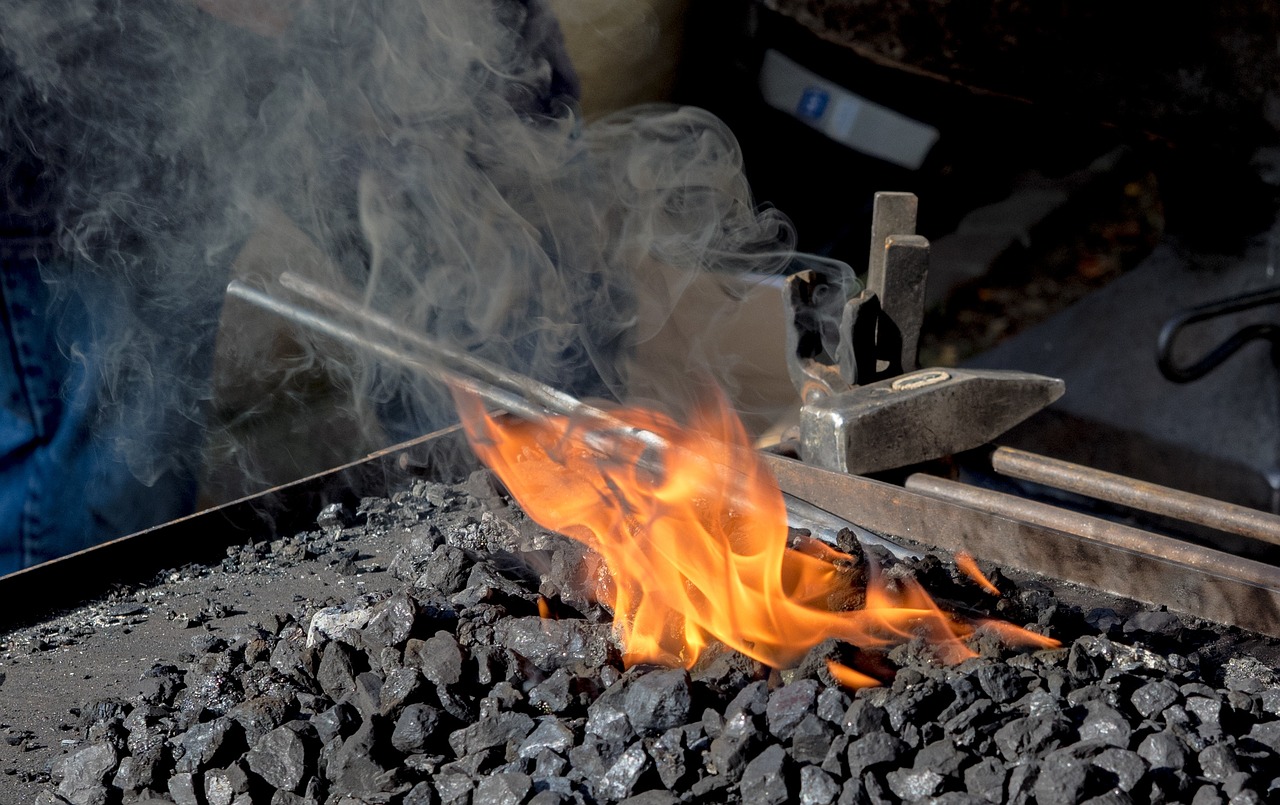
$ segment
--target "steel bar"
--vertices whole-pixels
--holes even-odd
[[[616,454],[620,445],[630,441],[644,448],[638,467],[659,477],[664,473],[664,458],[677,448],[657,433],[629,425],[605,411],[523,375],[416,335],[393,321],[357,306],[332,292],[295,278],[289,286],[317,303],[326,304],[416,348],[414,352],[373,339],[358,330],[282,300],[237,281],[228,285],[228,293],[272,312],[407,369],[425,373],[475,393],[486,402],[526,421],[544,421],[552,414],[577,418],[585,423],[582,439],[590,448],[606,456]],[[832,542],[839,527],[850,527],[864,543],[880,545],[899,555],[903,549],[848,521],[841,520],[803,500],[784,494],[790,523],[799,527],[812,527],[819,536]],[[752,501],[740,501],[740,505],[750,509]]]
[[[1006,566],[1072,582],[1184,613],[1280,637],[1280,568],[1210,549],[1181,544],[1175,540],[1073,514],[1050,515],[1022,507],[1020,498],[941,489],[931,483],[930,494],[923,494],[919,478],[907,489],[862,477],[814,468],[784,457],[765,456],[782,490],[893,540],[910,540],[927,547],[951,551],[961,550]],[[951,493],[952,499],[933,496]]]
[[[1280,546],[1280,516],[1147,482],[1012,448],[1000,447],[993,451],[991,462],[994,469],[1001,474],[1089,497]]]
[[[143,582],[161,571],[194,562],[215,563],[226,557],[226,548],[315,528],[317,514],[329,503],[357,504],[361,497],[387,494],[389,489],[413,477],[447,482],[461,480],[476,465],[458,425],[376,452],[357,461],[212,508],[0,577],[0,631],[46,619],[59,610],[70,608],[103,595],[116,585]]]

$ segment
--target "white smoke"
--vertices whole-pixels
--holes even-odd
[[[216,15],[184,0],[0,0],[0,77],[4,82],[0,153],[33,155],[58,193],[57,213],[69,259],[49,269],[59,288],[90,293],[98,338],[83,346],[105,389],[101,426],[128,442],[131,467],[143,480],[198,464],[203,437],[191,433],[226,421],[210,415],[213,340],[233,264],[249,244],[292,238],[277,269],[301,270],[411,327],[576,393],[626,398],[632,349],[652,335],[696,276],[709,272],[778,271],[789,260],[792,232],[781,214],[754,207],[734,137],[713,115],[691,108],[645,107],[584,125],[574,101],[575,80],[552,20],[538,0],[321,0],[259,4],[202,0]],[[360,422],[382,422],[400,436],[451,420],[445,397],[430,382],[362,363],[362,356],[256,343],[239,333],[224,342],[251,355],[284,354],[291,375],[337,379]],[[234,394],[237,422],[288,403],[268,399],[293,387],[247,373],[262,361],[240,359]],[[688,365],[672,377],[643,384],[645,397],[681,401],[690,393]],[[725,366],[697,366],[700,383],[724,374]],[[296,409],[296,431],[306,433],[308,412]]]

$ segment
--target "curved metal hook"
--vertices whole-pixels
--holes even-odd
[[[1245,326],[1192,364],[1184,366],[1176,364],[1172,355],[1174,342],[1184,329],[1199,322],[1266,305],[1280,303],[1280,287],[1274,287],[1185,309],[1173,315],[1163,326],[1157,340],[1157,364],[1163,376],[1172,382],[1185,383],[1199,379],[1215,369],[1248,342],[1260,339],[1269,340],[1273,346],[1273,351],[1280,347],[1280,324],[1262,323]]]

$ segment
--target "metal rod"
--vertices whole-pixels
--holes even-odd
[[[1257,510],[1083,466],[1007,447],[999,447],[992,453],[992,468],[1005,475],[1143,511],[1207,527],[1280,546],[1280,517]]]
[[[1055,522],[1069,531],[1017,518],[1021,511],[1002,506],[984,508],[988,502],[965,494],[962,503],[858,476],[825,470],[767,454],[762,454],[784,492],[795,494],[838,516],[855,519],[864,526],[891,539],[902,539],[949,551],[964,550],[981,559],[1067,581],[1199,617],[1280,637],[1280,568],[1209,549],[1190,549],[1199,556],[1190,565],[1162,553],[1171,541],[1140,532],[1119,540],[1120,527],[1083,527],[1075,514]]]
[[[988,513],[1083,537],[1128,552],[1156,557],[1218,575],[1228,576],[1251,583],[1276,584],[1280,570],[1270,565],[1194,544],[1031,500],[918,472],[907,479],[906,489],[948,502],[970,506]]]
[[[657,433],[632,426],[598,408],[526,376],[419,335],[328,290],[292,276],[285,285],[311,300],[354,318],[415,347],[415,353],[369,337],[361,331],[285,301],[233,279],[227,288],[228,294],[407,369],[429,375],[469,391],[491,405],[530,422],[544,422],[551,415],[569,416],[587,422],[581,437],[589,447],[605,455],[617,454],[619,446],[629,441],[645,448],[636,465],[658,477],[664,473],[663,457],[678,449]],[[841,527],[850,527],[864,544],[879,545],[900,556],[905,553],[900,546],[794,496],[783,493],[791,525],[805,527],[833,545],[835,534]]]

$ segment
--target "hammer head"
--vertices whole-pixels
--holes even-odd
[[[801,408],[801,456],[805,462],[833,470],[862,474],[897,468],[982,446],[1059,398],[1065,392],[1065,383],[1059,379],[1024,372],[950,368],[921,370],[814,400]]]

